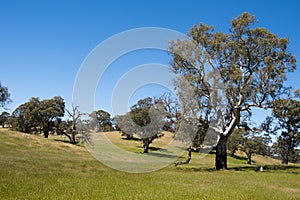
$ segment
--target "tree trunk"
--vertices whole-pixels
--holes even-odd
[[[221,134],[218,142],[216,148],[216,155],[215,166],[217,170],[223,169],[227,169],[227,148],[226,150],[227,137],[222,134]]]
[[[232,149],[230,152],[230,157],[234,157],[234,155],[236,151],[236,149]]]
[[[133,139],[133,135],[127,134],[126,135],[126,139],[129,140]]]
[[[148,153],[150,143],[149,143],[148,139],[143,139],[143,149],[144,149],[143,153]]]
[[[250,152],[245,154],[247,154],[247,164],[251,165],[251,161],[252,163],[251,159],[252,155]]]
[[[49,129],[50,129],[48,124],[43,127],[44,137],[47,138],[48,138],[49,134]]]
[[[49,134],[49,131],[48,130],[44,130],[44,137],[47,138],[48,138]]]
[[[286,156],[285,154],[282,158],[282,164],[286,164],[287,166],[288,162],[288,153]]]
[[[70,143],[75,144],[76,142],[76,132],[74,132],[74,129],[71,134],[70,141]]]

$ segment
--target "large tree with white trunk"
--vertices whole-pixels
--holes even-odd
[[[216,122],[213,128],[218,135],[216,150],[216,169],[227,169],[227,162],[226,143],[235,128],[245,126],[247,122],[251,121],[251,108],[255,107],[262,108],[271,108],[273,101],[281,96],[285,91],[284,83],[287,72],[293,72],[296,68],[296,61],[295,56],[290,53],[287,48],[289,43],[288,39],[279,37],[265,28],[255,26],[257,22],[256,17],[246,12],[231,21],[229,31],[224,32],[214,31],[214,27],[201,23],[192,27],[188,33],[185,39],[181,39],[175,40],[170,44],[169,49],[173,56],[171,64],[172,70],[180,76],[179,80],[184,80],[189,83],[194,95],[192,100],[198,104],[197,119],[200,127],[209,127],[213,120]],[[212,73],[208,73],[207,66],[209,66]],[[218,86],[218,90],[212,89]],[[220,88],[222,92],[217,92]]]

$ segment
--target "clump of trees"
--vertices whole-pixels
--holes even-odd
[[[273,116],[279,121],[274,129],[280,130],[280,135],[277,140],[273,147],[275,148],[275,153],[279,153],[282,159],[282,164],[288,164],[289,160],[297,161],[299,157],[299,152],[296,152],[296,148],[299,147],[300,141],[300,102],[295,99],[279,99],[274,102]]]
[[[272,115],[266,119],[263,127],[265,131],[273,134],[278,136],[276,142],[272,146],[272,155],[281,159],[283,164],[287,164],[291,161],[293,162],[297,162],[300,156],[298,149],[300,142],[300,102],[296,99],[299,95],[297,91],[293,95],[289,95],[285,98],[278,99],[273,102],[273,106]]]
[[[66,136],[72,144],[77,144],[81,136],[81,141],[89,141],[90,120],[86,119],[87,120],[82,119],[82,116],[87,115],[80,112],[79,107],[73,105],[71,110],[66,109],[64,99],[59,96],[56,96],[51,99],[38,100],[40,98],[32,98],[27,102],[22,104],[14,110],[10,118],[12,124],[12,128],[17,131],[20,131],[26,133],[39,134],[43,133],[45,138],[48,138],[50,132],[55,133]],[[61,119],[65,116],[65,120]]]
[[[39,100],[39,98],[32,98],[27,102],[21,105],[14,110],[11,116],[12,120],[12,125],[13,129],[19,131],[27,133],[44,133],[44,137],[48,139],[49,132],[54,130],[55,125],[57,121],[61,120],[61,117],[63,117],[65,112],[65,105],[64,101],[61,97],[57,96],[51,99]]]
[[[242,129],[235,129],[231,136],[228,140],[227,148],[228,148],[231,157],[235,157],[235,153],[237,150],[241,151],[245,153],[247,158],[247,164],[251,165],[252,161],[252,156],[253,154],[257,154],[265,156],[270,156],[270,153],[271,149],[269,145],[269,144],[271,140],[270,136],[268,134],[264,134],[259,130],[248,130],[244,128],[240,128]]]

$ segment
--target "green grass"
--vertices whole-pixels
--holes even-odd
[[[59,141],[55,141],[56,137],[51,137],[47,139],[37,136],[2,130],[0,134],[0,199],[117,199],[177,199],[274,199],[300,199],[300,169],[298,165],[282,166],[272,159],[260,157],[256,157],[255,164],[263,164],[267,167],[264,172],[255,172],[255,166],[249,167],[245,164],[245,160],[229,158],[228,163],[230,169],[225,171],[217,171],[213,170],[214,155],[210,154],[202,159],[198,159],[195,153],[190,164],[177,167],[171,165],[159,171],[141,174],[131,174],[110,169],[93,158],[84,147],[76,146]]]

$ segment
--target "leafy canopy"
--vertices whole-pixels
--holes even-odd
[[[286,49],[290,41],[286,38],[281,38],[264,28],[254,26],[257,22],[256,17],[246,12],[231,21],[231,25],[228,32],[223,32],[215,31],[213,26],[208,26],[202,23],[191,28],[185,39],[173,41],[169,47],[169,49],[173,56],[171,64],[172,69],[179,77],[177,86],[183,90],[187,89],[181,86],[184,81],[188,82],[194,93],[190,98],[190,102],[187,102],[187,109],[193,100],[198,102],[197,115],[202,127],[207,126],[213,120],[219,120],[217,131],[221,134],[228,137],[232,132],[236,126],[241,126],[251,115],[251,107],[268,108],[272,107],[272,102],[283,94],[286,89],[283,84],[286,79],[286,72],[293,72],[296,68],[296,58]],[[219,89],[223,92],[221,95],[217,92]]]

